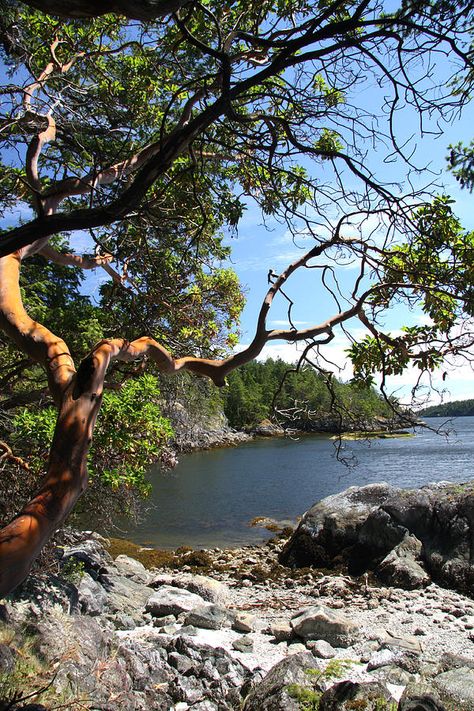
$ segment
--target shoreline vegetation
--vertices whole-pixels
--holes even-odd
[[[335,435],[344,439],[398,436],[410,436],[406,428],[416,423],[412,413],[397,413],[397,401],[386,401],[374,388],[350,382],[344,383],[334,378],[328,379],[309,366],[296,371],[294,366],[279,359],[269,359],[264,362],[252,362],[231,373],[225,391],[219,393],[206,387],[205,383],[196,383],[187,378],[180,392],[166,393],[164,412],[171,422],[174,430],[174,446],[178,452],[184,452],[237,445],[254,437],[302,436],[308,434]]]
[[[470,416],[474,416],[474,399],[468,399],[466,400],[459,400],[436,405],[425,408],[418,412],[419,415],[429,417],[449,417]]]

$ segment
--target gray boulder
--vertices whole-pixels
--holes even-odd
[[[347,647],[356,642],[360,637],[360,632],[358,627],[349,619],[344,615],[323,605],[318,606],[312,606],[299,612],[291,619],[290,623],[293,630],[296,635],[305,640],[316,640],[321,639],[336,647]]]
[[[107,572],[109,568],[113,567],[113,559],[103,546],[99,540],[91,539],[75,543],[75,545],[64,547],[63,552],[62,563],[63,565],[72,558],[83,564],[85,571],[95,577],[99,574]]]
[[[332,567],[336,561],[349,560],[353,548],[357,543],[360,530],[371,512],[383,504],[395,493],[395,488],[385,483],[357,487],[353,486],[338,494],[330,496],[315,504],[304,515],[301,521],[280,554],[280,562],[291,567],[302,567],[310,565],[322,567]]]
[[[77,586],[79,603],[81,612],[93,616],[100,615],[106,609],[108,597],[104,588],[88,574],[84,572]]]
[[[155,617],[161,617],[167,615],[178,615],[184,612],[188,613],[194,608],[203,606],[205,602],[202,597],[187,590],[164,585],[150,596],[146,602],[146,611]]]
[[[288,621],[284,620],[279,620],[272,624],[269,630],[277,642],[286,642],[294,638],[295,634],[292,627]]]
[[[177,575],[155,575],[149,583],[151,587],[156,588],[166,585],[185,589],[200,596],[206,601],[221,605],[225,605],[229,598],[229,590],[226,584],[204,575],[195,575],[188,573],[181,573]]]
[[[342,493],[319,502],[308,511],[283,549],[279,559],[282,563],[293,566],[307,566],[334,567],[343,563],[352,574],[360,574],[368,570],[377,570],[392,584],[409,587],[425,584],[428,576],[445,586],[468,592],[474,587],[474,482],[453,485],[445,482],[410,490],[397,489],[386,484],[352,487]]]
[[[232,629],[239,632],[248,633],[254,631],[255,623],[254,617],[249,613],[237,611],[232,613]]]
[[[230,627],[233,619],[233,615],[223,607],[209,603],[205,603],[193,608],[188,614],[185,619],[185,624],[201,628],[217,630],[226,627]]]
[[[150,574],[141,562],[123,554],[116,557],[114,562],[119,574],[129,578],[139,583],[148,584],[151,578]]]
[[[447,711],[438,694],[430,685],[423,681],[408,684],[405,688],[399,701],[398,711]]]
[[[314,656],[323,659],[331,659],[335,657],[336,653],[335,649],[329,643],[324,640],[320,639],[321,640],[311,641],[307,642],[306,646],[312,652]]]
[[[248,636],[243,636],[232,642],[232,647],[237,651],[244,653],[251,653],[253,650],[253,639]]]
[[[317,667],[317,662],[311,652],[303,652],[287,657],[275,665],[257,685],[252,689],[247,697],[244,707],[245,711],[301,711],[301,706],[297,696],[298,689],[305,689],[310,692],[314,691],[312,682],[314,678],[310,671]]]
[[[474,669],[466,667],[459,667],[442,673],[433,678],[432,683],[444,703],[448,706],[456,708],[456,711],[472,711],[474,708]]]
[[[138,623],[142,620],[144,608],[153,591],[151,588],[136,582],[131,579],[111,573],[99,576],[99,580],[107,594],[107,607],[112,612],[128,615]]]
[[[425,569],[418,561],[421,558],[422,546],[421,542],[413,535],[407,533],[402,540],[382,561],[376,569],[376,573],[381,580],[387,584],[409,590],[421,588],[425,587],[430,584],[431,580]]]

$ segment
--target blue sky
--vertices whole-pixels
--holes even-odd
[[[267,289],[267,272],[271,268],[278,273],[311,246],[307,240],[299,239],[295,245],[285,225],[267,219],[265,228],[259,209],[250,202],[238,230],[238,236],[228,240],[232,247],[232,265],[237,272],[244,287],[247,303],[242,316],[241,333],[241,345],[248,344],[254,333],[256,317]],[[473,138],[474,108],[472,104],[466,108],[460,119],[444,128],[444,133],[436,139],[430,136],[416,140],[419,160],[428,162],[441,192],[451,195],[457,201],[454,208],[466,229],[474,229],[473,195],[466,191],[460,190],[454,178],[446,169],[446,158],[449,144],[463,140],[468,143]],[[296,326],[303,328],[322,321],[333,313],[334,309],[320,283],[318,273],[313,270],[303,270],[304,274],[296,273],[288,284],[287,291],[295,303],[292,314]],[[433,385],[441,392],[444,400],[474,398],[474,373],[470,365],[459,363],[453,368],[444,368],[433,376]],[[320,352],[339,366],[341,378],[346,379],[351,378],[351,372],[344,350],[349,344],[340,330],[333,343]],[[265,349],[261,357],[280,357],[289,361],[294,361],[303,347],[273,341]],[[404,313],[398,309],[387,313],[386,327],[394,333],[403,325],[422,321],[422,313]],[[406,402],[417,376],[417,372],[408,372],[401,378],[390,378],[388,387]],[[288,327],[286,317],[287,303],[283,300],[273,306],[268,319],[268,327]],[[339,271],[342,283],[351,283],[355,272],[349,269],[343,269]],[[354,319],[350,325],[355,336],[361,336],[365,332],[360,323]],[[441,396],[428,394],[429,382],[425,381],[427,388],[421,392],[431,402],[438,402]],[[387,168],[382,166],[383,178],[390,179]],[[441,377],[444,370],[449,371],[444,382]],[[409,133],[410,127],[405,123],[402,127]]]

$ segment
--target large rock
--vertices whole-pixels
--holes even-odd
[[[359,532],[371,512],[375,510],[391,497],[395,493],[395,488],[383,483],[369,485],[362,487],[351,487],[341,493],[328,497],[317,503],[305,513],[300,523],[280,554],[280,562],[291,567],[303,567],[309,565],[324,567],[331,567],[342,559],[347,561],[354,546],[358,541]]]
[[[350,711],[354,709],[364,709],[364,711],[379,711],[382,709],[390,709],[390,705],[395,708],[395,700],[385,686],[379,682],[367,682],[363,683],[346,680],[339,682],[323,693],[319,702],[318,711]]]
[[[349,619],[344,615],[325,606],[312,606],[296,613],[290,621],[291,626],[295,634],[305,640],[324,640],[333,646],[338,647],[347,647],[356,642],[360,636],[359,628]]]
[[[207,603],[193,608],[188,614],[185,620],[185,625],[192,625],[196,627],[216,630],[231,626],[233,619],[233,615],[225,607]]]
[[[107,606],[111,612],[128,615],[137,622],[141,621],[145,605],[153,592],[152,589],[131,579],[118,575],[110,573],[99,577],[100,582],[107,593]]]
[[[101,573],[106,573],[113,565],[113,561],[111,556],[105,549],[101,541],[93,539],[78,541],[75,545],[64,547],[63,552],[62,564],[65,565],[71,558],[81,563],[85,571],[95,577]]]
[[[82,612],[93,616],[100,615],[106,609],[108,598],[106,591],[101,585],[88,574],[84,572],[77,586],[79,604]]]
[[[310,652],[302,652],[287,657],[275,665],[260,682],[250,691],[245,703],[245,711],[301,711],[301,706],[297,696],[298,689],[306,689],[311,693],[313,685],[311,681],[315,678],[311,673],[317,666],[317,661]]]
[[[407,533],[403,539],[383,560],[376,569],[376,573],[381,580],[387,584],[409,590],[426,587],[431,581],[430,577],[422,566],[418,561],[420,559],[422,550],[422,544],[415,536]]]
[[[472,711],[474,708],[474,669],[466,667],[460,667],[442,673],[436,676],[432,681],[434,687],[439,694],[446,706],[454,708],[458,711]]]
[[[157,588],[166,585],[185,589],[200,596],[206,601],[221,605],[225,605],[229,599],[229,587],[224,583],[204,575],[185,573],[180,573],[173,575],[155,575],[149,583],[151,587]]]
[[[454,485],[446,483],[430,484],[419,489],[405,490],[381,484],[350,488],[341,494],[329,497],[318,503],[307,512],[281,553],[280,561],[290,566],[305,566],[309,565],[329,567],[345,564],[350,572],[359,574],[367,570],[375,570],[384,561],[380,570],[397,584],[409,587],[424,583],[427,573],[434,581],[467,592],[474,586],[474,482]]]
[[[438,694],[428,683],[423,681],[408,684],[405,688],[399,702],[398,711],[447,711]]]
[[[129,578],[139,583],[149,584],[151,576],[145,567],[141,562],[123,554],[116,557],[114,562],[119,574]]]
[[[146,611],[157,617],[162,617],[168,615],[178,615],[184,612],[189,613],[193,608],[200,607],[205,604],[204,599],[198,595],[187,590],[164,585],[150,596],[146,603]]]

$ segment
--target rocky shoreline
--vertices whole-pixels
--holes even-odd
[[[57,708],[114,710],[219,711],[243,709],[247,711],[338,711],[361,709],[377,711],[472,711],[474,707],[474,601],[461,593],[431,584],[412,590],[384,586],[368,574],[359,577],[308,568],[291,570],[278,561],[287,540],[280,536],[262,545],[229,550],[178,551],[169,567],[148,570],[138,561],[124,554],[112,559],[105,540],[95,534],[70,533],[53,573],[30,577],[0,608],[0,696],[4,708],[37,710]],[[42,686],[47,687],[42,695],[20,700]],[[30,671],[25,674],[25,658]]]
[[[290,436],[330,435],[344,439],[385,438],[389,437],[412,436],[406,429],[401,428],[399,423],[380,418],[370,421],[351,423],[341,434],[339,421],[329,418],[321,419],[312,423],[312,428],[304,430],[285,428],[267,419],[250,429],[242,431],[231,428],[223,414],[207,418],[201,422],[191,419],[183,408],[179,408],[175,405],[173,410],[168,413],[172,420],[175,434],[171,446],[177,455],[194,451],[237,446],[257,438],[269,438]]]

